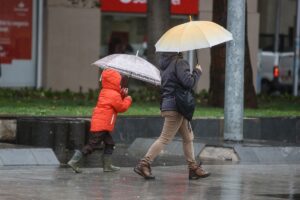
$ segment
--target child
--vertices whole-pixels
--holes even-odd
[[[125,112],[131,105],[132,99],[128,94],[128,88],[121,88],[121,82],[122,78],[120,74],[116,71],[112,69],[105,69],[102,73],[102,88],[99,95],[97,103],[93,111],[91,122],[91,129],[90,127],[91,136],[87,145],[81,150],[76,150],[71,160],[67,163],[76,173],[80,173],[79,162],[82,157],[92,153],[97,145],[103,142],[105,146],[103,156],[103,172],[112,172],[120,170],[120,168],[112,165],[112,161],[111,159],[113,151],[115,144],[111,135],[112,130],[114,129],[117,113],[121,112]]]

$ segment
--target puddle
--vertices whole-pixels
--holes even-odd
[[[300,193],[295,193],[297,194],[260,194],[256,196],[261,196],[270,197],[282,199],[296,200],[300,200]]]

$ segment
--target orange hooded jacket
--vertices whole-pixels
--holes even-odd
[[[130,97],[126,97],[122,100],[121,93],[121,75],[116,71],[111,69],[107,69],[102,72],[102,88],[99,95],[97,104],[94,109],[91,120],[91,125],[90,132],[107,131],[111,132],[114,129],[115,123],[117,117],[117,113],[121,112],[125,112],[131,105],[132,101]]]

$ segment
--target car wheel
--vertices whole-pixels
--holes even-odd
[[[261,84],[261,93],[264,94],[270,94],[271,90],[271,83],[268,81],[267,80],[263,80]]]

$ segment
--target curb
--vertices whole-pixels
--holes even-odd
[[[207,143],[200,143],[196,141],[194,143],[195,156],[205,160],[207,159],[211,160],[220,161],[232,161],[233,163],[237,162],[243,164],[300,164],[300,146],[270,146],[266,144],[261,145],[261,144],[252,145],[244,144],[227,144],[211,145]],[[155,140],[150,138],[138,138],[129,146],[128,152],[133,156],[143,157],[151,145]],[[158,155],[158,157],[184,157],[182,147],[182,142],[178,140],[175,140],[168,144],[165,148],[163,152]]]

